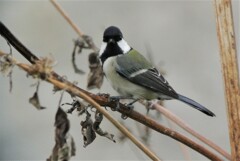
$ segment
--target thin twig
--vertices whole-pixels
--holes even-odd
[[[171,120],[179,126],[197,138],[215,150],[221,154],[226,158],[229,160],[231,160],[231,156],[227,152],[217,145],[210,140],[206,138],[191,128],[189,125],[176,115],[170,111],[166,108],[156,103],[152,104],[152,107],[160,112],[169,119]]]
[[[50,1],[61,14],[67,21],[71,26],[77,33],[81,38],[84,34],[83,33],[77,26],[69,17],[66,13],[56,1],[57,0],[50,0]]]

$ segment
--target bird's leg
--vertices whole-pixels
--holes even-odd
[[[134,108],[133,104],[139,100],[140,99],[133,99],[132,97],[133,101],[127,104],[126,105],[127,109],[131,112]],[[123,115],[122,113],[121,118],[125,120],[126,119],[129,117],[124,114]]]
[[[132,97],[120,96],[110,96],[109,98],[109,102],[113,102],[111,101],[116,102],[116,107],[114,108],[110,108],[114,111],[115,111],[119,109],[120,107],[120,100],[123,99],[134,99]]]
[[[140,100],[138,99],[132,99],[134,100],[126,105],[129,110],[133,110],[134,108],[133,104],[138,101]]]

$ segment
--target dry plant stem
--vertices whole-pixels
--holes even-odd
[[[240,161],[240,96],[239,77],[237,57],[236,45],[234,29],[233,21],[232,8],[231,0],[214,0],[215,11],[216,15],[216,22],[218,38],[220,51],[220,55],[222,63],[222,70],[224,79],[225,89],[225,95],[227,104],[229,133],[230,139],[231,148],[232,160],[236,161]]]
[[[71,26],[77,33],[81,38],[83,35],[84,35],[82,31],[81,33],[81,31],[77,26],[69,17],[66,13],[56,1],[57,0],[50,0],[51,2],[55,7],[67,21]]]
[[[226,158],[229,160],[231,160],[231,156],[227,152],[217,145],[210,140],[206,138],[194,130],[186,123],[180,118],[176,115],[171,112],[167,109],[160,105],[156,103],[155,102],[152,106],[152,107],[160,112],[169,119],[171,120],[185,130],[203,142],[221,154]]]
[[[155,121],[150,118],[139,113],[135,111],[131,111],[127,110],[126,106],[120,103],[120,107],[119,112],[151,128],[156,131],[168,136],[174,139],[179,141],[212,160],[222,160],[219,157],[207,149],[184,136],[172,130],[161,125]],[[51,79],[55,79],[55,80],[65,84],[68,88],[70,94],[75,94],[72,92],[76,90],[77,90],[89,96],[99,104],[102,106],[108,106],[113,108],[116,106],[115,102],[110,102],[109,103],[108,98],[101,96],[93,94],[78,87],[66,80],[63,80],[57,73],[53,72],[51,74]],[[34,64],[37,59],[38,61],[38,58],[25,47],[24,46],[21,42],[17,40],[15,36],[0,22],[0,34],[12,44],[15,48],[21,54],[29,61]],[[19,67],[23,69],[29,73],[31,73],[31,66],[22,64],[18,64]],[[70,89],[74,89],[73,91]],[[31,59],[36,58],[33,60]],[[56,84],[53,85],[57,86]]]

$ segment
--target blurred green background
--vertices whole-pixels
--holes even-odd
[[[211,118],[177,101],[166,101],[165,106],[184,120],[197,131],[223,148],[230,152],[226,110],[217,37],[216,32],[214,7],[213,2],[209,0],[195,1],[191,0],[181,1],[171,1],[58,1],[73,20],[85,34],[92,36],[96,45],[100,48],[103,30],[110,25],[118,26],[122,30],[125,40],[134,48],[146,56],[150,47],[154,58],[154,63],[159,64],[168,73],[165,77],[176,91],[190,97],[204,105],[215,113],[217,117]],[[7,77],[0,76],[1,87],[0,98],[0,160],[43,160],[50,156],[54,143],[54,119],[57,108],[60,93],[53,94],[51,85],[45,82],[41,83],[39,92],[42,105],[47,107],[47,110],[38,111],[28,103],[28,99],[33,95],[35,88],[29,86],[37,81],[26,77],[26,73],[15,67],[13,74],[13,91],[9,94],[9,81]],[[55,71],[61,75],[65,75],[71,81],[78,81],[81,88],[86,88],[87,75],[78,75],[74,73],[71,62],[71,53],[73,49],[73,40],[78,37],[70,26],[56,10],[49,1],[14,1],[0,0],[0,20],[32,51],[39,57],[52,55],[57,63],[54,67]],[[114,134],[117,141],[115,144],[103,137],[97,137],[95,141],[86,148],[83,148],[83,141],[81,133],[80,121],[85,119],[74,113],[68,116],[71,122],[70,132],[73,136],[77,147],[77,151],[74,160],[143,160],[150,159],[130,142],[119,143],[119,131],[104,118],[102,129]],[[159,157],[165,160],[186,160],[177,142],[156,132],[152,132],[150,140],[150,147]],[[235,0],[233,6],[237,43],[239,48],[239,1]],[[88,73],[88,51],[77,57],[78,66]],[[91,90],[95,93],[102,92],[117,95],[108,82],[105,80],[101,90]],[[135,136],[140,137],[135,121],[128,119],[123,121],[125,125],[131,129]],[[192,160],[207,160],[205,157],[187,148]],[[0,36],[0,49],[9,53],[9,48],[5,40]],[[19,61],[27,62],[17,51],[13,50],[14,55]],[[168,123],[164,117],[156,121],[168,126]],[[63,102],[70,102],[71,98],[65,93]],[[135,109],[145,113],[145,109],[137,104]],[[111,112],[115,117],[121,119],[119,114]],[[178,127],[177,130],[191,137]],[[154,111],[150,111],[153,116]]]

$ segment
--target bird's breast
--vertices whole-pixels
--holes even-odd
[[[157,94],[145,88],[133,83],[121,76],[116,72],[116,58],[114,57],[110,57],[104,62],[103,66],[103,70],[105,74],[106,77],[112,86],[119,94],[123,96],[127,96],[131,97],[136,98],[153,99],[157,98]]]

